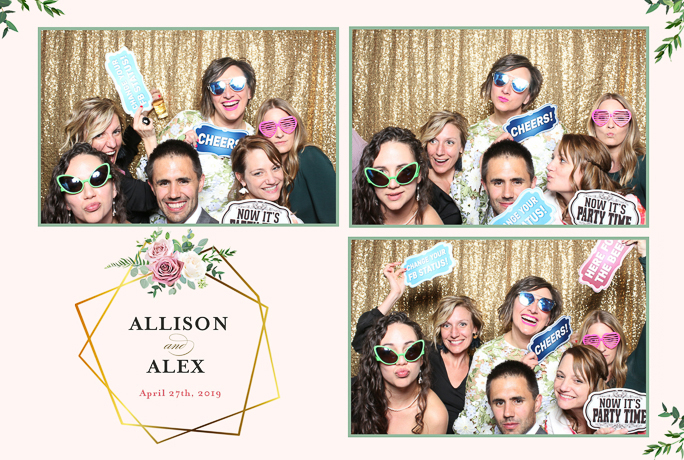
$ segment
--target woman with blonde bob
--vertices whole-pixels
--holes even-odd
[[[453,197],[456,192],[461,177],[457,178],[457,172],[461,172],[461,155],[465,146],[468,133],[468,120],[458,112],[440,111],[431,114],[427,121],[419,130],[418,137],[428,157],[430,170],[426,187],[431,188],[431,199],[430,204],[437,212],[445,225],[462,225],[461,213]]]
[[[129,221],[135,223],[149,223],[149,215],[158,208],[156,199],[150,187],[146,182],[133,178],[127,169],[138,153],[138,145],[143,139],[147,155],[156,147],[156,134],[153,124],[146,125],[141,121],[144,115],[140,107],[135,115],[133,124],[124,130],[125,120],[122,110],[111,99],[94,97],[76,103],[66,123],[64,130],[66,139],[61,151],[68,151],[79,143],[86,143],[107,155],[109,162],[121,175],[121,192],[126,199],[126,208]]]
[[[578,134],[565,134],[554,151],[551,162],[547,167],[547,197],[557,202],[564,223],[573,224],[567,207],[577,191],[582,190],[605,190],[622,194],[626,192],[617,182],[612,179],[609,173],[612,161],[606,146],[594,137]],[[645,211],[634,195],[628,195],[625,197],[636,202],[643,222]]]
[[[611,428],[602,428],[596,431],[589,427],[583,413],[583,407],[590,394],[599,391],[606,389],[606,383],[609,374],[608,365],[603,355],[594,346],[577,345],[564,352],[557,370],[554,383],[554,390],[557,405],[553,406],[543,425],[548,434],[625,434],[627,430],[615,430]]]
[[[291,209],[299,218],[308,223],[334,223],[336,219],[336,174],[331,162],[319,148],[307,142],[307,130],[298,112],[285,100],[278,98],[272,98],[264,102],[257,112],[256,121],[260,134],[274,144],[281,156],[284,171],[293,181],[289,187],[289,197]]]
[[[427,341],[426,346],[431,349],[429,356],[431,375],[431,388],[446,407],[448,415],[447,435],[453,433],[452,426],[465,404],[465,396],[466,382],[472,355],[480,343],[478,336],[482,334],[483,324],[482,315],[474,300],[466,296],[447,296],[440,299],[431,317],[431,343]],[[362,314],[358,321],[355,335],[351,344],[357,352],[361,353],[364,340],[369,331],[378,320],[387,316],[393,306],[405,291],[404,274],[406,270],[399,267],[401,262],[386,264],[383,272],[390,285],[390,292],[380,306]]]
[[[634,110],[630,103],[621,95],[613,93],[604,93],[595,103],[587,123],[587,130],[588,134],[598,139],[607,147],[612,161],[612,165],[609,174],[612,179],[619,182],[621,187],[636,195],[644,207],[646,206],[646,180],[647,174],[645,156],[646,152],[640,138],[640,132],[637,121],[634,117]]]
[[[628,369],[627,365],[628,351],[625,342],[625,337],[623,329],[618,320],[611,313],[601,310],[594,310],[587,315],[584,320],[580,329],[579,339],[582,344],[594,346],[602,353],[608,365],[609,371],[607,379],[607,388],[622,388],[625,384]]]

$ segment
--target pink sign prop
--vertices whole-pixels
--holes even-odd
[[[627,246],[616,240],[598,240],[590,256],[582,265],[579,270],[579,282],[590,287],[597,293],[609,286],[615,273],[633,246]]]

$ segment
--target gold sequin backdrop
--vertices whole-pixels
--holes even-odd
[[[359,29],[352,31],[353,93],[352,124],[361,137],[369,141],[374,133],[389,125],[410,128],[415,134],[433,111],[448,110],[460,112],[473,124],[487,117],[494,110],[491,101],[480,98],[480,88],[493,64],[499,58],[510,53],[526,55],[541,70],[544,80],[541,90],[532,109],[547,103],[557,104],[560,122],[572,133],[586,133],[586,125],[592,105],[601,94],[613,91],[624,96],[635,108],[633,116],[638,122],[644,143],[646,130],[647,84],[646,29],[523,29],[444,29],[392,30]]]
[[[542,276],[561,292],[563,303],[563,314],[570,316],[572,329],[577,330],[588,311],[596,309],[606,310],[615,315],[623,326],[630,351],[635,347],[646,318],[646,292],[643,272],[635,248],[630,252],[607,289],[599,293],[578,282],[578,269],[589,256],[597,240],[491,240],[447,240],[453,247],[452,255],[457,263],[451,273],[423,283],[414,288],[407,287],[405,293],[395,305],[392,311],[406,311],[412,319],[420,324],[425,336],[431,333],[430,317],[440,298],[449,295],[465,295],[474,299],[484,318],[483,343],[497,337],[501,325],[496,311],[502,303],[509,288],[518,280],[531,275]],[[401,261],[430,248],[439,242],[434,240],[351,240],[351,299],[350,344],[359,317],[362,313],[378,306],[389,292],[389,286],[381,271],[386,263]],[[359,356],[352,348],[351,355],[352,375],[356,374]]]
[[[320,146],[332,162],[336,165],[336,115],[337,93],[336,68],[336,31],[332,30],[44,30],[41,36],[41,201],[45,196],[52,169],[56,165],[60,148],[65,141],[63,130],[65,121],[77,101],[94,96],[107,97],[120,104],[119,96],[104,66],[106,53],[116,52],[124,45],[134,53],[147,87],[158,87],[164,96],[170,117],[183,110],[199,109],[202,75],[212,60],[226,56],[247,59],[255,69],[257,81],[256,90],[246,112],[246,120],[253,125],[258,108],[267,98],[278,97],[287,100],[301,115],[309,132],[311,141]],[[160,120],[151,114],[158,133],[170,119]],[[127,117],[127,124],[132,123],[132,117]]]

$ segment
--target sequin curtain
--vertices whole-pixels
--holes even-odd
[[[336,162],[336,113],[337,95],[336,66],[336,31],[332,30],[44,30],[41,35],[41,201],[45,196],[52,169],[56,165],[60,148],[65,140],[63,132],[64,124],[76,101],[95,96],[106,97],[118,102],[119,96],[104,66],[106,53],[116,52],[124,45],[134,53],[147,87],[159,87],[165,99],[170,117],[183,110],[199,109],[202,73],[212,60],[226,56],[247,59],[255,69],[257,84],[255,94],[246,111],[246,121],[253,125],[260,103],[272,97],[279,97],[288,101],[299,112],[307,126],[311,141],[320,146],[335,166]],[[170,118],[160,120],[154,119],[158,133]],[[128,116],[127,125],[133,121]]]
[[[387,126],[398,126],[411,129],[415,133],[433,111],[448,110],[461,112],[473,125],[493,112],[491,101],[480,98],[480,88],[493,64],[499,58],[510,53],[526,55],[541,71],[545,81],[532,109],[550,102],[558,106],[559,119],[570,133],[586,133],[586,123],[595,100],[605,92],[616,92],[626,97],[634,107],[642,136],[645,142],[647,95],[646,29],[523,29],[449,29],[387,30],[360,29],[352,31],[353,91],[352,125],[366,141],[376,132]]]
[[[563,299],[563,314],[570,316],[573,329],[578,330],[585,315],[591,310],[598,309],[609,311],[620,320],[626,335],[625,339],[631,351],[635,346],[646,318],[646,294],[644,276],[636,249],[630,252],[607,289],[599,293],[578,282],[578,269],[589,256],[597,240],[447,240],[453,247],[452,255],[457,263],[451,273],[421,284],[415,288],[408,287],[392,311],[406,311],[413,320],[419,323],[427,336],[431,333],[430,315],[441,298],[448,295],[466,295],[475,300],[484,317],[482,336],[483,343],[498,336],[501,325],[496,311],[502,303],[509,288],[518,280],[531,275],[542,276],[559,290]],[[440,241],[433,240],[397,240],[352,240],[350,269],[351,275],[351,298],[350,343],[355,331],[358,318],[362,313],[378,306],[389,292],[389,286],[381,271],[385,264],[405,259],[432,247]],[[352,375],[356,374],[358,354],[352,350]]]

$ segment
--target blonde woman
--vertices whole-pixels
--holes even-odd
[[[610,154],[612,162],[610,173],[611,178],[620,183],[621,187],[634,194],[640,201],[642,206],[646,207],[646,170],[645,149],[641,142],[639,128],[631,105],[623,96],[613,93],[607,93],[598,98],[594,105],[590,116],[587,122],[587,130],[588,134],[595,137],[606,146]]]
[[[594,310],[587,315],[582,324],[579,335],[581,343],[585,345],[591,345],[598,349],[603,355],[608,365],[609,373],[607,380],[607,388],[622,388],[625,384],[628,369],[627,364],[628,352],[627,347],[624,341],[625,338],[623,329],[618,320],[611,313],[601,310]]]
[[[260,135],[272,142],[280,153],[285,173],[291,178],[292,182],[289,198],[291,210],[306,223],[336,223],[336,174],[331,162],[319,148],[307,142],[307,130],[299,114],[286,100],[274,98],[264,102],[258,110],[256,121]]]

